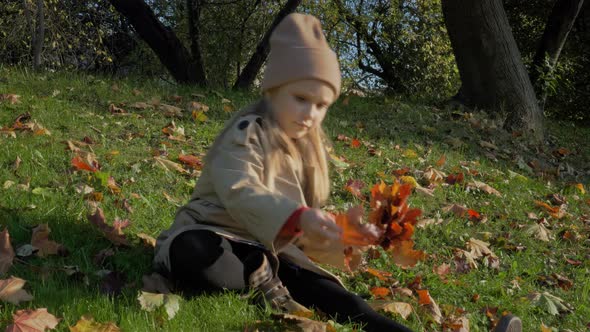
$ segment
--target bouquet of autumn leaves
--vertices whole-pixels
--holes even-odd
[[[410,184],[401,184],[397,180],[391,185],[387,185],[382,181],[371,188],[370,203],[370,209],[367,222],[362,223],[364,212],[363,206],[353,207],[345,214],[336,214],[336,222],[343,230],[341,241],[345,248],[345,265],[350,266],[354,248],[367,248],[371,246],[380,246],[389,253],[393,262],[402,267],[410,267],[415,265],[418,260],[424,259],[425,253],[419,250],[415,250],[412,237],[417,219],[421,214],[421,209],[409,208],[408,201],[412,188]]]

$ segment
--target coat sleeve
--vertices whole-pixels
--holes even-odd
[[[270,250],[279,251],[291,241],[275,241],[279,232],[291,214],[303,205],[279,193],[271,191],[263,182],[264,166],[264,157],[260,137],[263,133],[259,123],[246,118],[239,121],[227,132],[223,142],[219,146],[214,156],[210,161],[211,173],[215,190],[226,210],[233,219],[240,223],[256,238]]]

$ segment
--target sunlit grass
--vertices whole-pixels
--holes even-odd
[[[36,297],[33,301],[16,306],[3,303],[0,309],[0,324],[2,328],[11,322],[13,312],[18,309],[47,307],[50,312],[64,320],[57,328],[63,332],[83,315],[90,314],[98,321],[113,321],[125,331],[214,331],[241,330],[259,320],[270,320],[268,313],[247,305],[245,300],[233,293],[186,299],[174,320],[163,321],[154,314],[141,310],[137,301],[142,275],[150,273],[152,253],[133,235],[142,232],[155,237],[172,222],[177,206],[188,199],[196,178],[162,169],[153,162],[153,152],[164,153],[172,161],[180,154],[203,155],[230,114],[223,111],[221,99],[228,98],[238,109],[257,99],[259,95],[224,91],[211,91],[140,79],[114,80],[103,77],[64,73],[30,74],[20,70],[0,68],[0,93],[15,93],[21,96],[19,104],[0,103],[0,126],[11,126],[17,116],[25,112],[51,132],[51,136],[17,133],[17,139],[0,135],[0,223],[10,231],[14,248],[29,242],[32,226],[47,222],[52,230],[50,238],[65,245],[71,251],[68,257],[31,258],[15,264],[9,273],[27,280],[27,288]],[[335,154],[346,158],[351,167],[332,172],[332,198],[329,204],[338,211],[361,202],[345,191],[344,186],[349,179],[360,179],[369,186],[382,180],[379,173],[407,167],[420,182],[419,173],[431,166],[448,173],[475,169],[479,174],[466,178],[486,182],[502,193],[501,197],[466,190],[461,186],[437,187],[433,197],[412,193],[411,204],[423,210],[424,217],[442,219],[442,223],[415,230],[416,248],[427,251],[428,259],[409,269],[400,269],[383,256],[368,263],[372,267],[391,272],[403,287],[420,275],[423,285],[446,313],[453,307],[465,309],[473,331],[487,331],[488,320],[483,311],[484,307],[495,307],[522,316],[526,331],[539,331],[541,323],[555,328],[582,331],[590,321],[590,288],[588,280],[588,227],[580,217],[589,214],[588,196],[571,189],[570,183],[582,183],[588,191],[589,149],[587,142],[590,129],[550,121],[548,131],[556,145],[576,152],[563,160],[577,171],[564,179],[538,178],[514,161],[513,155],[522,155],[527,162],[545,147],[532,147],[518,138],[498,138],[495,132],[475,127],[458,111],[379,97],[371,98],[352,98],[347,106],[341,100],[332,107],[325,122],[327,134],[333,141]],[[125,230],[132,242],[131,248],[121,248],[100,267],[92,261],[97,252],[111,246],[87,220],[84,200],[74,187],[91,182],[86,172],[72,172],[70,162],[74,154],[66,149],[65,140],[82,140],[86,137],[95,142],[92,148],[102,166],[101,171],[110,174],[121,187],[121,196],[106,193],[102,204],[108,222],[118,218],[131,219],[131,226]],[[470,238],[485,240],[500,260],[499,271],[484,266],[465,274],[451,273],[444,281],[432,270],[446,262],[454,272],[453,257],[455,248],[463,249]],[[533,202],[553,193],[561,193],[567,198],[571,215],[559,222],[551,219],[553,240],[543,243],[523,231],[535,222],[526,216],[530,212],[547,217]],[[181,118],[167,118],[161,111],[129,109],[132,102],[154,100],[182,107],[192,99],[210,105],[207,123],[197,123],[187,114]],[[552,317],[542,308],[532,306],[525,296],[534,291],[554,294],[572,305],[573,313]],[[100,293],[101,278],[95,272],[102,269],[118,271],[126,276],[123,293],[115,298]],[[441,212],[442,207],[453,203],[462,204],[485,215],[488,221],[482,224]],[[341,274],[351,289],[368,298],[371,286],[389,286],[364,274],[351,277]],[[573,280],[573,288],[568,291],[539,284],[538,276],[558,273]],[[187,142],[168,140],[161,130],[172,121],[184,128]],[[424,313],[419,311],[404,322],[417,331],[433,329]],[[378,155],[369,154],[366,147],[352,148],[349,142],[336,140],[340,134],[372,144]],[[59,269],[75,265],[88,277],[81,280],[69,278]],[[496,160],[478,143],[482,140],[497,142]],[[559,240],[559,233],[565,230],[575,230],[581,237],[573,241]],[[133,213],[115,207],[115,199],[129,198]],[[129,111],[127,115],[113,115],[107,110],[111,102]],[[527,248],[516,252],[502,247],[501,238]],[[569,265],[563,257],[582,261],[580,266]],[[416,299],[396,298],[417,307]],[[12,167],[17,157],[23,160],[16,172]],[[434,166],[443,154],[447,159],[443,166]],[[177,103],[169,98],[174,95],[182,96],[182,102]],[[8,180],[16,184],[9,188],[1,187]],[[29,185],[28,190],[17,189],[18,184]],[[512,177],[509,170],[525,176]]]

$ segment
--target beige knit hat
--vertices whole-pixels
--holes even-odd
[[[287,16],[277,25],[270,38],[270,51],[262,84],[262,91],[294,81],[304,79],[317,79],[327,82],[335,90],[335,100],[340,93],[341,77],[337,55],[329,46],[322,31],[321,23],[315,16],[294,13]]]

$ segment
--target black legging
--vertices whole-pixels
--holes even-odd
[[[191,293],[212,292],[224,289],[237,290],[247,290],[247,278],[250,272],[257,268],[261,262],[255,258],[265,251],[264,248],[228,240],[211,231],[203,230],[185,232],[176,237],[170,245],[171,275],[181,289]],[[279,257],[280,261],[278,275],[283,284],[289,291],[294,300],[307,307],[315,307],[343,324],[351,321],[363,324],[366,331],[411,331],[411,330],[376,312],[359,296],[348,291],[334,281],[324,276],[297,266]]]

